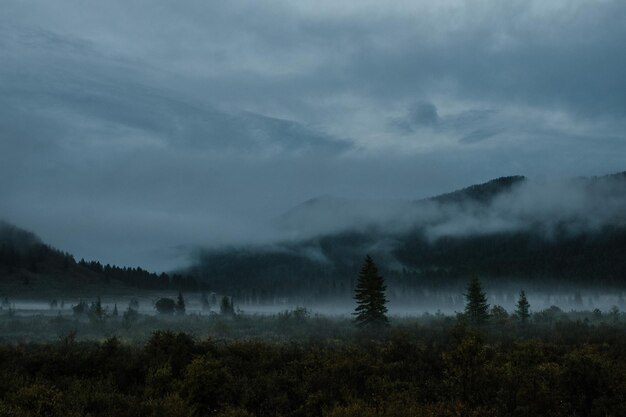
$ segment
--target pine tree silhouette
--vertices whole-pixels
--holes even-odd
[[[477,276],[473,275],[468,283],[467,292],[465,295],[467,302],[465,308],[465,314],[470,323],[474,325],[480,325],[485,323],[489,316],[488,312],[489,306],[487,302],[486,294],[483,292],[481,284]]]
[[[387,311],[385,293],[386,288],[383,277],[379,276],[377,268],[372,258],[367,254],[363,267],[360,271],[354,298],[357,302],[357,306],[353,314],[356,315],[355,321],[358,327],[384,326],[388,325]]]
[[[520,319],[522,323],[526,323],[530,315],[529,310],[530,305],[527,299],[524,291],[522,290],[520,293],[518,301],[516,305],[516,313]]]

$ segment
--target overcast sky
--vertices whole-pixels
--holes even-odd
[[[52,1],[0,0],[0,217],[37,233],[47,242],[84,258],[161,269],[183,264],[190,246],[267,239],[267,221],[305,200],[320,195],[360,198],[413,199],[448,191],[499,176],[519,174],[541,179],[605,174],[626,169],[626,3],[622,0],[346,1],[263,1],[61,0]]]

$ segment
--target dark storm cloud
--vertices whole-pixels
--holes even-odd
[[[378,2],[291,2],[217,1],[213,2],[117,1],[101,3],[72,0],[44,2],[5,0],[0,20],[0,217],[36,231],[46,240],[81,256],[128,264],[142,263],[159,269],[183,263],[184,248],[195,245],[267,240],[274,236],[267,219],[316,195],[329,194],[354,198],[376,197],[387,199],[423,197],[510,173],[559,177],[623,171],[626,123],[625,76],[626,6],[623,1],[399,2],[392,6]]]

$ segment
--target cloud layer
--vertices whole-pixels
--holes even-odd
[[[3,1],[0,30],[0,217],[39,232],[45,240],[77,255],[124,264],[142,264],[157,269],[174,267],[183,261],[189,245],[267,240],[269,219],[300,202],[324,194],[358,198],[409,199],[424,197],[503,175],[524,174],[533,177],[561,177],[622,171],[626,146],[626,56],[624,52],[626,5],[623,1],[511,1],[367,2],[300,2],[191,1],[180,4],[162,1],[117,0],[101,3],[67,0],[43,2]]]
[[[477,187],[482,190],[478,199],[466,190],[434,198],[415,201],[406,200],[346,199],[327,196],[307,201],[276,219],[275,226],[284,239],[305,240],[336,233],[349,232],[362,232],[377,236],[402,236],[419,230],[431,241],[444,237],[457,237],[526,231],[534,231],[550,239],[557,233],[593,233],[607,226],[626,227],[626,173],[598,178],[582,178],[554,181],[538,181],[518,177],[507,184],[501,179]],[[497,190],[492,195],[487,193],[487,189]]]

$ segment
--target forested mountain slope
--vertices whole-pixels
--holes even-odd
[[[313,294],[317,297],[349,295],[357,271],[366,253],[371,254],[384,271],[391,287],[442,286],[465,281],[469,274],[476,273],[487,279],[503,281],[520,280],[626,286],[626,172],[602,177],[578,178],[561,181],[534,181],[518,176],[501,178],[428,199],[402,202],[358,201],[328,197],[311,200],[291,210],[276,222],[289,231],[288,238],[264,246],[258,245],[215,249],[202,252],[190,272],[216,290],[256,297],[272,295]],[[314,233],[316,223],[320,225],[318,234]],[[297,234],[299,224],[305,232]]]
[[[43,292],[51,288],[80,289],[92,285],[115,286],[125,286],[133,288],[150,289],[198,289],[200,286],[197,281],[188,276],[151,273],[141,268],[124,268],[108,265],[103,265],[97,261],[76,261],[72,255],[49,246],[44,243],[35,234],[19,228],[4,221],[0,221],[0,286],[6,289],[29,289]]]

